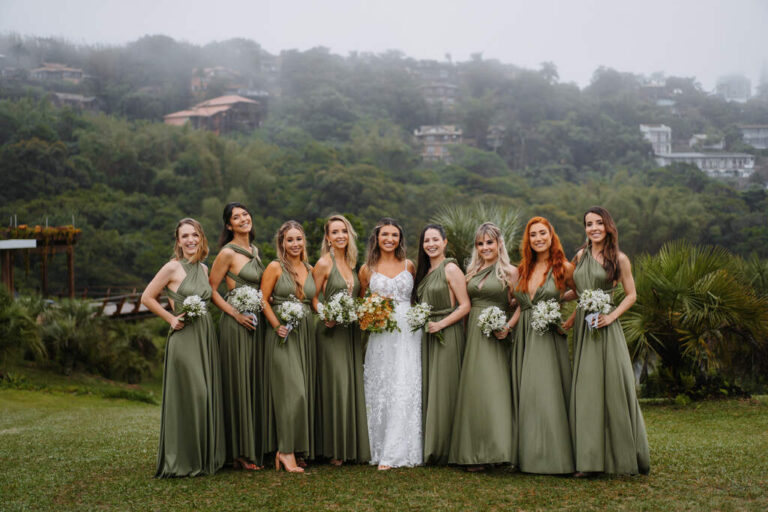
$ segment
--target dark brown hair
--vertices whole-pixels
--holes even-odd
[[[618,259],[620,252],[618,240],[618,230],[615,223],[610,214],[605,208],[598,206],[591,206],[584,214],[583,221],[584,226],[586,230],[586,215],[592,213],[601,217],[606,231],[606,236],[601,253],[603,257],[603,261],[602,265],[606,272],[608,281],[614,282],[620,279],[620,269]],[[584,254],[583,251],[590,250],[591,243],[588,239],[581,248],[583,258]]]

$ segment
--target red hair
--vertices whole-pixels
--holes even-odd
[[[520,251],[522,258],[518,267],[519,279],[517,289],[527,293],[529,281],[533,272],[536,260],[536,253],[532,248],[530,242],[530,230],[533,225],[539,223],[545,225],[551,234],[552,238],[549,254],[548,266],[543,279],[539,286],[543,285],[546,280],[548,271],[551,267],[557,288],[562,291],[566,289],[564,264],[566,259],[560,240],[551,224],[546,218],[537,216],[530,219],[527,224],[522,239]]]

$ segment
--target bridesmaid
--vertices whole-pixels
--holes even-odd
[[[432,306],[429,322],[422,338],[422,407],[424,442],[424,463],[447,465],[465,341],[462,320],[469,312],[471,307],[465,277],[454,258],[446,259],[445,250],[448,242],[444,228],[440,225],[430,224],[425,227],[421,234],[413,295],[414,302],[426,302]],[[443,341],[438,340],[436,333],[442,333]]]
[[[363,355],[360,331],[356,326],[346,327],[327,321],[324,326],[318,325],[317,338],[318,392],[318,410],[317,417],[320,449],[319,454],[330,459],[331,465],[340,466],[346,461],[368,462],[370,454],[363,383]],[[312,271],[316,290],[313,305],[316,309],[321,291],[326,301],[341,291],[357,297],[360,290],[360,283],[355,271],[357,260],[356,233],[349,221],[343,215],[332,215],[325,224],[322,255]]]
[[[550,223],[544,217],[533,217],[527,224],[521,245],[521,261],[518,267],[519,279],[514,295],[519,305],[509,325],[517,326],[512,354],[512,384],[517,423],[515,432],[515,463],[522,472],[545,474],[557,474],[572,473],[574,466],[568,419],[568,409],[571,375],[567,337],[554,329],[540,335],[531,325],[533,307],[537,302],[553,299],[560,300],[562,295],[572,284],[573,265],[566,259],[558,237]]]
[[[623,331],[618,318],[632,306],[637,298],[629,258],[619,249],[617,228],[609,212],[597,205],[586,212],[583,220],[588,241],[577,253],[573,280],[578,294],[588,289],[601,289],[612,292],[618,282],[622,284],[626,296],[610,314],[599,315],[598,330],[590,332],[585,324],[585,312],[578,308],[564,326],[568,328],[574,327],[574,367],[570,406],[570,425],[574,448],[577,476],[595,472],[615,474],[648,474],[650,470],[649,449],[643,417],[636,395],[634,375]]]
[[[207,302],[212,297],[207,275],[207,269],[202,262],[208,255],[208,244],[201,225],[192,218],[184,218],[176,225],[174,258],[163,266],[148,285],[142,295],[142,302],[147,308],[170,324],[165,353],[161,423],[156,477],[176,477],[212,474],[222,467],[225,457],[219,354],[216,335],[210,313],[186,323],[181,305],[188,296],[197,295]],[[173,313],[164,309],[156,299],[164,289],[173,305]]]
[[[209,278],[212,291],[212,300],[224,314],[220,321],[219,345],[221,354],[223,400],[227,457],[226,462],[235,468],[252,471],[261,469],[262,461],[262,410],[261,386],[263,350],[263,320],[254,322],[253,318],[240,313],[217,292],[221,281],[225,279],[228,291],[247,285],[258,290],[264,268],[259,257],[257,248],[252,243],[254,236],[250,212],[241,203],[228,203],[223,212],[224,228],[220,237],[220,251],[213,264]]]
[[[311,458],[314,456],[314,406],[316,350],[314,324],[310,304],[315,295],[315,285],[311,275],[312,267],[308,264],[304,230],[298,222],[291,220],[284,223],[279,229],[276,236],[276,248],[278,259],[268,265],[262,277],[261,286],[264,302],[264,316],[273,328],[267,331],[265,338],[265,368],[268,374],[265,380],[266,441],[265,452],[276,450],[275,464],[278,471],[282,465],[289,472],[303,473],[303,468],[298,466],[295,455],[299,453]],[[302,302],[306,314],[291,331],[277,316],[273,308],[294,298]]]
[[[499,228],[492,223],[486,222],[479,227],[475,235],[475,243],[467,270],[467,289],[471,304],[467,327],[466,347],[462,365],[455,416],[448,462],[468,466],[468,471],[481,471],[486,464],[507,463],[513,460],[512,432],[514,417],[512,405],[512,388],[510,378],[508,328],[496,333],[494,338],[486,337],[478,325],[478,317],[485,308],[495,306],[510,312],[510,291],[517,279],[517,269],[510,264],[503,237]]]

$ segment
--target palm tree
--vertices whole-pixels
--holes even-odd
[[[520,219],[519,212],[513,208],[492,204],[476,203],[472,205],[447,207],[440,209],[430,222],[443,225],[446,231],[449,243],[447,250],[448,255],[455,258],[464,268],[468,262],[474,242],[475,232],[482,223],[490,221],[497,225],[503,234],[508,252],[512,253],[517,245],[520,228]]]
[[[743,352],[754,353],[764,346],[768,337],[768,298],[756,294],[745,273],[743,263],[724,248],[693,246],[685,242],[666,243],[655,256],[643,255],[636,262],[637,303],[622,319],[625,335],[633,350],[633,357],[647,366],[650,360],[657,359],[668,378],[670,391],[687,392],[717,371],[732,371],[733,356]]]
[[[4,368],[14,357],[18,357],[25,352],[31,353],[38,360],[43,360],[47,354],[46,349],[41,341],[34,315],[30,311],[22,302],[15,300],[5,288],[0,285],[0,369]]]

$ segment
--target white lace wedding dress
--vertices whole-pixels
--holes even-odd
[[[423,464],[421,364],[421,331],[411,332],[405,317],[410,305],[410,298],[414,277],[405,269],[393,279],[373,271],[370,282],[370,292],[395,299],[395,313],[400,332],[386,333],[375,333],[370,336],[365,356],[364,375],[364,384],[371,452],[371,464],[396,467]]]

